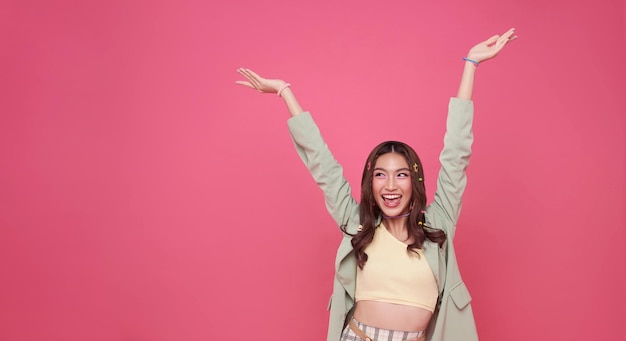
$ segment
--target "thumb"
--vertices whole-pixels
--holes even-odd
[[[255,89],[254,88],[254,87],[250,82],[246,81],[235,81],[236,84],[244,86],[251,88]]]

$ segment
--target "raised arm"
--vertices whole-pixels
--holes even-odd
[[[465,170],[469,164],[469,159],[472,152],[473,135],[472,128],[474,109],[471,99],[473,90],[475,72],[479,64],[496,56],[504,47],[509,42],[517,38],[513,28],[500,36],[496,35],[474,46],[468,53],[456,98],[451,98],[448,109],[448,114],[444,139],[444,147],[440,155],[441,168],[439,174],[435,199],[429,208],[433,226],[444,229],[449,237],[454,237],[455,228],[461,209],[462,198],[467,182]]]
[[[359,224],[356,218],[358,213],[358,206],[352,195],[351,187],[343,175],[343,168],[334,158],[323,138],[317,126],[308,112],[303,111],[288,83],[277,79],[265,79],[248,69],[238,69],[239,73],[245,77],[248,81],[237,81],[236,83],[256,90],[262,93],[275,93],[283,98],[292,117],[288,122],[289,129],[297,152],[318,185],[323,191],[327,208],[329,212],[339,226],[347,225],[346,229]]]

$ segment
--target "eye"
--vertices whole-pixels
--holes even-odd
[[[375,172],[374,175],[375,178],[384,178],[387,176],[384,173],[380,172]]]
[[[397,177],[401,178],[405,178],[411,176],[408,173],[404,172],[400,173],[398,173]]]

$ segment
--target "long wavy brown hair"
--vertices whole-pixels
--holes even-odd
[[[351,242],[356,256],[358,266],[362,269],[369,256],[363,251],[372,242],[375,232],[377,219],[381,214],[381,209],[376,203],[372,190],[373,171],[377,160],[382,154],[395,153],[402,155],[406,160],[411,170],[411,181],[412,187],[410,211],[407,223],[408,237],[413,237],[413,243],[407,246],[407,253],[417,248],[422,248],[425,239],[435,242],[441,247],[446,239],[445,231],[428,228],[425,224],[424,212],[427,198],[424,182],[424,174],[422,164],[417,154],[411,147],[404,143],[396,141],[387,141],[380,144],[373,149],[365,162],[361,184],[360,219],[362,230],[353,235]],[[347,233],[344,226],[343,231]]]

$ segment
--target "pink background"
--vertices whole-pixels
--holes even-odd
[[[321,193],[296,155],[286,129],[287,110],[278,98],[235,86],[236,68],[246,66],[266,76],[288,79],[306,110],[311,110],[352,184],[358,185],[363,161],[373,145],[389,138],[405,141],[415,147],[425,164],[430,197],[433,193],[448,98],[456,93],[463,57],[473,44],[515,26],[520,37],[496,59],[482,64],[477,72],[474,157],[457,240],[462,272],[471,292],[481,340],[622,340],[626,310],[625,196],[626,72],[625,4],[623,0],[593,1],[328,1],[16,1],[0,4],[0,71],[0,340],[241,340],[320,340],[325,339],[335,250],[341,236],[325,210]]]

